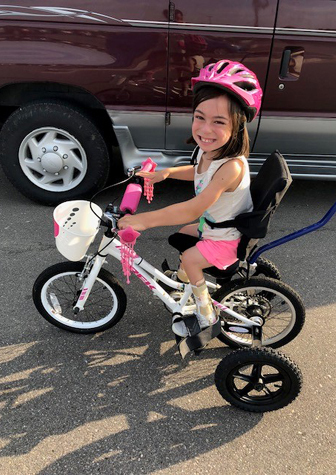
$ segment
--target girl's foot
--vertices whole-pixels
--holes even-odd
[[[180,316],[174,316],[173,318],[172,331],[178,336],[185,338],[189,336],[191,336],[191,334],[183,320],[184,319]],[[198,323],[201,330],[202,330],[216,323],[218,319],[216,315],[215,316],[210,323],[208,319],[201,315],[194,314],[194,317],[197,318]]]

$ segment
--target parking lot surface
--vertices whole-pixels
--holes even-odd
[[[292,286],[303,298],[307,312],[306,324],[298,337],[280,350],[300,366],[304,379],[303,390],[297,399],[285,408],[271,413],[254,414],[235,409],[222,399],[214,385],[214,369],[230,349],[214,340],[200,356],[180,360],[170,327],[170,316],[160,301],[154,299],[143,284],[133,276],[128,287],[117,262],[110,259],[107,268],[122,280],[128,296],[127,312],[115,328],[95,335],[77,335],[60,330],[46,322],[35,309],[31,296],[34,279],[48,266],[65,259],[55,249],[52,225],[52,209],[29,201],[16,192],[0,173],[1,223],[0,256],[1,260],[0,407],[0,472],[7,475],[28,474],[60,475],[131,474],[241,474],[271,475],[300,474],[330,475],[335,472],[335,391],[336,330],[335,245],[336,217],[320,230],[268,252],[267,256],[280,268],[284,281]],[[318,221],[332,205],[336,197],[336,184],[332,182],[295,181],[276,214],[265,242]],[[177,253],[167,245],[167,236],[177,228],[165,227],[144,232],[138,241],[137,251],[158,268],[165,257],[173,267],[177,264]],[[187,199],[192,192],[190,184],[170,181],[156,186],[152,209]],[[102,194],[98,201],[101,205],[122,194],[122,186]],[[143,199],[140,210],[150,209]]]

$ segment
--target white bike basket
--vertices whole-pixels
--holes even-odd
[[[100,219],[94,214],[90,208],[90,202],[82,200],[68,201],[61,204],[56,207],[53,214],[54,222],[54,234],[58,251],[69,260],[74,261],[80,261],[85,255],[88,248],[94,239],[99,229],[99,225]],[[99,216],[103,214],[101,208],[92,202],[92,207],[95,213]]]

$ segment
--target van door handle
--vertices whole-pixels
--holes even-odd
[[[289,64],[291,57],[291,53],[292,53],[291,49],[285,49],[283,52],[279,75],[280,79],[284,79],[287,78],[289,66]]]
[[[296,46],[294,47],[288,47],[284,49],[281,62],[279,76],[280,80],[294,81],[299,79],[301,72],[303,63],[304,55],[304,48]]]

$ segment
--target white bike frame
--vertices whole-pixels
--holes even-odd
[[[188,305],[188,301],[192,293],[191,285],[177,282],[172,280],[141,257],[135,253],[135,257],[133,265],[131,269],[133,274],[139,278],[166,306],[173,314],[178,313],[184,315],[188,315],[194,313],[195,309],[195,305]],[[110,238],[104,235],[99,246],[99,253],[93,260],[94,262],[87,277],[84,279],[80,295],[74,307],[77,312],[83,310],[92,288],[101,268],[105,261],[107,256],[110,255],[121,262],[121,244],[118,238]],[[214,300],[212,303],[222,311],[242,322],[245,327],[261,326],[260,324],[241,315],[229,308]],[[176,301],[158,284],[157,279],[172,288],[183,292],[179,301]],[[216,289],[217,285],[207,281],[208,288]]]

